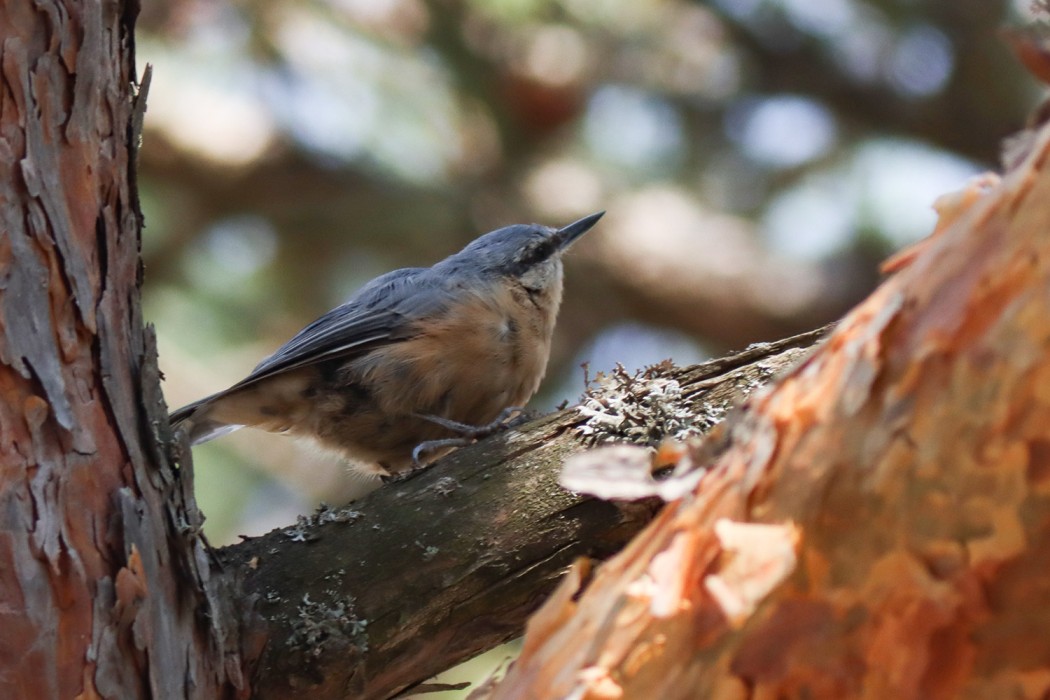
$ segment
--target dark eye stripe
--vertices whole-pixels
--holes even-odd
[[[532,264],[540,262],[547,259],[555,252],[556,248],[555,241],[551,238],[547,238],[524,253],[523,261]]]

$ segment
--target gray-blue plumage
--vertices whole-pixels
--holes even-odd
[[[434,436],[434,424],[416,420],[422,413],[461,422],[485,422],[495,417],[492,407],[503,394],[522,401],[533,392],[545,369],[550,333],[561,295],[561,253],[600,218],[600,212],[559,230],[537,225],[513,225],[488,233],[431,267],[394,270],[369,282],[343,304],[315,320],[260,363],[246,378],[227,389],[172,412],[171,421],[188,429],[195,444],[247,423],[269,430],[310,435],[353,456],[377,457],[387,471],[402,464],[406,445],[417,437],[411,433],[398,440],[375,434],[376,443],[392,443],[388,449],[368,449],[357,434],[396,429],[417,432],[420,441]],[[513,391],[479,385],[474,391],[494,395],[494,401],[483,401],[460,390],[446,367],[456,363],[506,381],[504,364],[517,363],[530,375],[513,382]],[[521,340],[491,330],[532,327],[542,361],[520,362]],[[478,354],[477,362],[463,362],[455,343]],[[367,428],[354,431],[352,423],[370,417]],[[393,393],[406,397],[403,407],[392,399]],[[348,423],[343,430],[331,423],[339,418]],[[476,385],[481,375],[461,378]],[[510,353],[502,363],[500,352]],[[448,389],[438,384],[452,382]]]

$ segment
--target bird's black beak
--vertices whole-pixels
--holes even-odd
[[[564,250],[570,246],[573,242],[593,227],[597,222],[606,212],[602,211],[583,218],[555,232],[554,237],[558,241],[557,250]]]

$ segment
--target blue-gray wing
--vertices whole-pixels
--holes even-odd
[[[405,339],[411,334],[409,321],[419,304],[417,297],[429,298],[425,285],[419,286],[420,278],[428,272],[428,268],[408,268],[391,272],[374,279],[346,302],[325,314],[304,328],[270,356],[263,360],[239,385],[256,381],[266,376],[336,357],[360,354],[380,345]]]
[[[344,304],[329,312],[307,326],[260,364],[244,379],[230,387],[172,412],[171,421],[176,425],[193,418],[198,410],[246,386],[275,375],[329,359],[361,355],[384,345],[408,339],[417,333],[415,319],[438,313],[449,304],[455,284],[455,279],[434,277],[430,268],[408,268],[388,273],[371,281]],[[193,428],[194,443],[209,439],[225,429],[220,423],[217,427],[206,423]]]

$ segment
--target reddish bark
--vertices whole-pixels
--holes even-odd
[[[191,497],[157,444],[164,421],[151,336],[144,331],[138,304],[140,218],[133,181],[133,24],[138,5],[133,2],[35,2],[12,0],[0,4],[0,376],[0,514],[0,697],[24,698],[221,696],[240,681],[235,664],[226,669],[217,628],[203,623],[209,578],[192,531],[199,522]]]
[[[937,236],[894,262],[899,271],[842,322],[822,347],[769,393],[760,393],[729,429],[729,444],[692,495],[668,505],[655,522],[586,584],[578,571],[529,623],[523,654],[490,698],[681,698],[861,697],[884,698],[1045,697],[1050,690],[1050,578],[1045,569],[1050,543],[1050,128],[1030,140],[1028,156],[1004,181],[987,180],[946,204]]]

